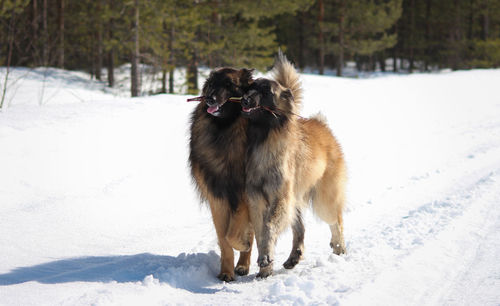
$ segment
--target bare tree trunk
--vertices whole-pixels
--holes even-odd
[[[38,30],[38,9],[37,0],[32,0],[32,32],[33,30],[32,37],[32,55],[33,55],[32,59],[35,66],[39,66],[40,64],[39,51]]]
[[[426,4],[425,23],[425,40],[426,44],[425,49],[424,66],[424,70],[427,71],[429,70],[429,57],[431,53],[431,51],[428,45],[430,41],[430,37],[431,29],[430,25],[431,11],[431,1],[433,0],[426,0]]]
[[[97,26],[97,48],[96,71],[96,79],[101,81],[102,80],[102,76],[103,58],[104,57],[103,52],[103,31],[102,10],[103,6],[102,5],[102,1],[104,0],[97,0],[96,10]]]
[[[139,74],[138,68],[139,64],[139,5],[138,0],[134,0],[134,12],[133,31],[133,35],[134,48],[132,52],[131,78],[131,97],[135,97],[139,96],[140,91]]]
[[[169,37],[169,42],[168,40],[169,45],[168,50],[169,48],[169,93],[173,94],[174,92],[174,70],[175,64],[173,44],[175,37],[175,29],[173,24],[171,24],[170,34]]]
[[[168,62],[168,58],[162,55],[161,59],[162,65],[161,63],[162,77],[161,81],[162,85],[160,92],[161,93],[167,93],[167,74]],[[165,20],[163,20],[162,23],[163,33],[167,35],[167,37],[166,41],[162,39],[162,49],[170,51],[170,47],[169,43],[170,37],[170,33],[168,30],[167,24]]]
[[[0,98],[0,110],[2,109],[6,96],[6,94],[8,86],[8,81],[9,77],[12,54],[14,38],[14,33],[15,15],[11,17],[8,30],[8,49],[6,63],[6,69],[2,91],[2,94]]]
[[[324,64],[325,56],[325,43],[323,26],[324,12],[324,1],[322,0],[318,0],[319,10],[318,18],[319,34],[318,38],[319,44],[319,74],[322,75],[324,74],[324,70],[325,62]]]
[[[338,35],[339,39],[339,50],[336,75],[338,76],[342,76],[343,72],[344,58],[344,29],[343,25],[345,16],[345,2],[344,0],[340,0],[339,15]]]
[[[299,47],[298,54],[298,64],[300,71],[303,71],[305,67],[305,60],[304,51],[305,39],[304,35],[305,21],[305,12],[301,10],[298,14],[299,27],[298,40],[298,49]]]
[[[172,67],[170,67],[169,72],[169,93],[172,94],[174,93],[174,68]]]
[[[412,73],[414,69],[414,54],[415,34],[415,0],[411,0],[410,5],[410,34],[409,61],[409,72]]]
[[[483,25],[484,33],[485,40],[488,39],[489,35],[489,17],[488,10],[486,10],[484,17],[484,21]]]
[[[375,71],[376,69],[376,59],[374,58],[375,56],[374,54],[370,54],[369,57],[369,71]]]
[[[59,0],[58,7],[59,27],[59,34],[58,55],[58,65],[56,65],[60,68],[64,68],[64,4],[64,0]]]
[[[395,46],[394,49],[392,51],[392,68],[393,72],[398,72],[397,61],[397,50]]]
[[[475,0],[469,0],[468,16],[467,25],[467,39],[470,40],[473,38],[473,32],[475,16],[474,14],[475,12],[474,4]]]
[[[94,79],[95,73],[95,37],[92,37],[92,39],[85,40],[85,42],[89,51],[85,53],[87,61],[87,66],[89,70],[90,78],[92,80]],[[93,2],[87,2],[86,9],[86,13],[89,18],[86,18],[86,25],[88,29],[92,29],[95,23],[94,12]],[[94,32],[90,32],[92,36]]]
[[[107,70],[108,86],[110,87],[114,87],[115,80],[114,75],[114,53],[113,49],[110,49],[108,53]]]
[[[380,67],[380,68],[382,72],[386,72],[386,53],[385,51],[381,51],[378,56],[378,60]]]
[[[162,69],[162,77],[161,81],[162,85],[160,93],[167,93],[167,70],[164,66]]]
[[[398,52],[398,47],[399,41],[393,48],[392,52],[393,62],[393,72],[397,72],[398,70],[397,62]],[[398,22],[396,22],[395,27],[395,33],[398,33]]]
[[[481,19],[481,39],[483,40],[487,40],[489,36],[489,14],[488,10],[489,10],[487,3],[487,1],[484,1],[483,3]]]
[[[461,56],[460,51],[461,53],[460,47],[462,36],[460,25],[461,20],[460,15],[461,11],[460,6],[460,0],[454,0],[454,20],[453,24],[450,29],[450,36],[452,43],[452,56],[450,57],[451,63],[450,67],[454,70],[458,70],[460,66]]]
[[[49,63],[48,55],[49,49],[49,39],[48,30],[47,11],[48,7],[47,0],[43,0],[43,14],[42,19],[43,43],[43,65],[48,67]]]
[[[198,69],[197,56],[195,52],[192,55],[191,59],[189,61],[187,69],[188,92],[190,94],[197,94],[198,92]]]
[[[108,86],[110,87],[114,87],[115,80],[114,75],[114,46],[111,46],[108,51],[107,58],[107,70]],[[114,35],[113,31],[114,23],[114,19],[110,17],[108,24],[108,40],[112,42]],[[109,0],[109,4],[112,9],[113,7],[113,0]]]

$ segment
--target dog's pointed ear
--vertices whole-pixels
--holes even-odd
[[[243,86],[247,86],[253,83],[253,73],[254,69],[253,68],[251,69],[243,68],[238,71],[240,83]]]
[[[284,89],[280,94],[280,99],[282,100],[289,101],[293,101],[294,98],[292,93],[290,89]]]

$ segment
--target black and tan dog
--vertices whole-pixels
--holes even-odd
[[[241,104],[231,102],[230,98],[241,97],[252,81],[252,71],[247,69],[220,68],[211,72],[202,89],[202,96],[198,98],[201,102],[193,112],[191,118],[191,124],[190,151],[189,160],[192,176],[202,200],[209,203],[216,231],[221,252],[221,270],[218,276],[220,280],[229,281],[234,280],[235,272],[240,275],[247,275],[249,270],[251,249],[253,240],[253,230],[249,221],[247,198],[245,191],[245,159],[247,144],[246,136],[247,120],[241,117]],[[240,257],[235,269],[234,265],[234,257],[233,248],[240,251]]]
[[[329,224],[332,236],[330,242],[335,254],[345,253],[342,215],[344,204],[346,173],[343,155],[341,148],[323,119],[319,117],[304,119],[296,115],[302,101],[302,90],[298,74],[290,62],[280,53],[273,70],[273,80],[265,79],[258,79],[253,82],[241,100],[242,112],[249,121],[247,129],[248,145],[248,152],[246,168],[246,189],[249,199],[250,217],[254,226],[256,240],[259,253],[258,262],[260,269],[258,276],[267,277],[272,273],[275,243],[280,233],[291,224],[293,232],[293,247],[288,259],[284,264],[284,268],[293,268],[300,260],[304,251],[304,227],[300,211],[311,202],[316,215]]]

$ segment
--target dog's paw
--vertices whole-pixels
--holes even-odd
[[[289,258],[283,265],[284,268],[287,269],[291,269],[295,267],[299,262],[299,259],[297,258]]]
[[[237,265],[235,269],[235,273],[240,276],[243,276],[248,274],[249,272],[249,267],[248,267],[241,265]]]
[[[270,259],[269,255],[263,255],[258,257],[258,264],[260,268],[259,272],[257,275],[258,278],[266,278],[271,275],[272,275],[273,267],[273,261],[274,260]]]
[[[272,265],[269,265],[265,267],[261,267],[258,274],[255,276],[258,278],[267,278],[267,277],[272,275],[273,270]]]
[[[293,250],[286,262],[283,265],[285,269],[291,269],[295,267],[299,262],[302,258],[302,250],[300,249],[295,249],[297,250]]]
[[[228,282],[234,281],[235,279],[234,275],[233,275],[229,273],[224,273],[222,272],[217,276],[219,280],[223,281]]]
[[[271,259],[270,259],[269,255],[261,255],[263,256],[259,256],[257,263],[258,263],[259,267],[264,268],[272,264],[273,260]]]
[[[344,243],[335,243],[331,242],[330,245],[330,246],[333,250],[333,253],[337,255],[344,254],[346,253],[346,250],[344,245],[342,244]]]

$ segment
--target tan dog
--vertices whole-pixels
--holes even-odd
[[[275,244],[280,233],[291,224],[293,232],[293,247],[288,259],[283,266],[288,269],[293,268],[300,260],[304,251],[304,227],[300,211],[311,201],[315,214],[330,225],[332,235],[330,244],[335,254],[345,253],[342,214],[344,207],[346,172],[343,154],[339,145],[324,121],[319,117],[304,119],[297,116],[302,98],[302,91],[298,74],[289,61],[280,53],[273,70],[274,80],[257,79],[250,85],[241,102],[244,116],[249,119],[248,130],[248,145],[246,190],[249,198],[250,217],[254,226],[259,255],[258,262],[260,269],[258,277],[266,277],[272,274]]]
[[[194,111],[191,118],[191,130],[189,162],[193,179],[200,194],[201,199],[209,204],[218,239],[221,252],[221,270],[218,278],[224,281],[233,281],[236,273],[240,275],[246,275],[249,271],[251,249],[253,241],[253,230],[249,221],[248,202],[245,190],[245,160],[247,144],[246,131],[248,121],[240,116],[241,108],[240,103],[233,103],[228,100],[233,97],[241,97],[244,91],[252,81],[252,71],[247,69],[220,68],[212,72],[202,88],[201,102]],[[240,251],[240,256],[236,268],[234,266],[234,257],[233,248]]]

